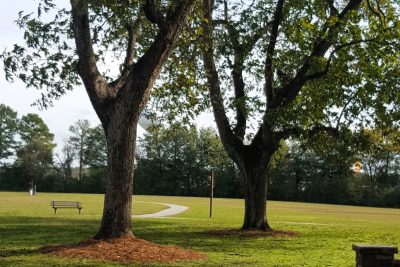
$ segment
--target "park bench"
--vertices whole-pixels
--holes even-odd
[[[82,205],[81,207],[81,202],[65,201],[51,201],[50,203],[52,208],[54,209],[55,215],[58,208],[77,208],[79,210],[79,214],[81,213]]]

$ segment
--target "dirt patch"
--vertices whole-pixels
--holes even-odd
[[[231,229],[225,229],[221,230],[216,230],[206,231],[207,235],[208,234],[219,236],[230,236],[249,237],[253,238],[268,237],[272,237],[276,238],[285,237],[294,237],[298,235],[296,232],[280,230],[269,230],[265,231],[257,230],[251,230]]]
[[[73,245],[66,245],[52,246],[41,248],[39,252],[48,253],[62,257],[71,258],[71,257],[75,258],[94,259],[104,261],[113,261],[122,263],[139,262],[155,262],[170,263],[180,261],[201,260],[206,258],[206,256],[197,252],[175,246],[169,246],[161,245],[133,237],[126,237],[107,240],[89,240]]]

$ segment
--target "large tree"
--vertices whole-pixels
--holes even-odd
[[[22,116],[19,122],[18,128],[18,132],[22,141],[22,146],[23,146],[35,139],[42,140],[47,143],[51,143],[54,138],[54,134],[51,133],[47,125],[39,115],[34,113],[29,113],[23,116]]]
[[[94,168],[103,168],[107,166],[107,146],[104,131],[101,125],[97,126],[89,129],[87,138],[86,142],[87,148],[84,154],[85,162],[89,167]]]
[[[61,175],[62,179],[62,192],[66,192],[67,188],[67,184],[72,178],[72,167],[76,154],[75,148],[70,142],[66,141],[63,146],[61,151],[61,155],[57,153],[56,155],[57,161],[54,165],[55,170]]]
[[[358,156],[360,161],[363,163],[363,169],[364,173],[369,179],[371,190],[375,190],[379,185],[384,186],[388,186],[396,180],[398,180],[396,173],[398,169],[398,163],[400,152],[400,132],[397,130],[385,129],[387,130],[380,130],[364,129],[360,134],[360,144],[361,148]]]
[[[21,142],[17,150],[17,158],[15,163],[24,170],[24,175],[30,179],[29,183],[33,187],[37,181],[43,178],[46,173],[50,170],[53,162],[53,151],[55,144],[53,143],[54,135],[50,132],[48,127],[39,115],[30,112],[29,114],[22,116],[19,125],[19,134],[21,138]]]
[[[266,185],[268,165],[281,140],[291,136],[306,137],[323,130],[337,136],[343,124],[357,126],[373,125],[380,127],[398,126],[400,97],[399,90],[399,49],[400,25],[398,20],[400,8],[395,0],[373,1],[366,0],[310,1],[225,1],[203,0],[203,17],[204,37],[203,58],[212,107],[222,142],[227,153],[237,165],[243,178],[245,199],[245,213],[242,229],[270,230],[266,215]]]
[[[14,154],[17,143],[16,138],[17,128],[18,122],[17,117],[17,113],[12,109],[4,104],[0,104],[0,164],[4,160],[6,160]]]
[[[76,155],[78,157],[79,167],[79,174],[78,179],[82,182],[83,169],[86,164],[86,160],[85,157],[84,157],[89,146],[87,141],[89,133],[90,127],[90,122],[87,120],[79,120],[69,127],[69,130],[72,134],[69,139],[69,142],[72,147],[74,147],[75,151],[77,152]]]
[[[30,87],[48,89],[43,94],[42,104],[47,105],[49,97],[57,98],[80,82],[75,72],[76,70],[86,89],[92,104],[103,126],[107,141],[108,167],[108,175],[102,222],[96,238],[101,239],[132,235],[131,220],[133,161],[135,150],[137,123],[141,112],[148,101],[153,86],[178,39],[179,34],[185,25],[186,19],[195,1],[191,0],[161,1],[156,0],[134,1],[129,0],[117,1],[70,0],[71,10],[57,8],[52,0],[42,0],[36,18],[20,13],[19,25],[25,29],[25,36],[26,43],[24,47],[15,45],[13,50],[3,54],[6,76],[10,79],[16,76]],[[101,67],[109,65],[112,58],[119,60],[124,55],[120,67],[120,72],[116,74],[109,66],[109,72],[102,71]],[[71,42],[71,38],[75,44],[75,49]],[[53,14],[55,19],[48,19]]]

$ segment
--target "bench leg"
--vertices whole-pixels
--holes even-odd
[[[57,208],[53,208],[56,215],[56,212]]]
[[[81,214],[81,208],[79,208],[79,214]]]

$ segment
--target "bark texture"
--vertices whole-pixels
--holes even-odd
[[[132,25],[127,25],[128,41],[124,66],[119,77],[115,81],[108,83],[104,77],[99,73],[91,39],[88,0],[71,0],[73,28],[77,52],[79,57],[78,72],[84,84],[93,106],[102,124],[106,135],[108,154],[108,173],[103,214],[101,225],[95,239],[106,239],[132,235],[131,214],[133,183],[133,167],[135,151],[137,124],[140,114],[149,100],[151,89],[169,55],[177,41],[179,34],[185,23],[187,15],[194,4],[194,0],[185,0],[177,1],[170,5],[168,12],[168,16],[164,16],[153,1],[149,0],[145,1],[140,13]],[[134,54],[137,39],[144,17],[158,27],[158,32],[149,48],[135,61]]]
[[[111,237],[119,237],[132,235],[131,214],[133,185],[132,180],[134,173],[134,162],[137,122],[131,123],[127,123],[125,118],[121,117],[113,119],[107,130],[107,141],[108,163],[107,181],[102,220],[100,228],[95,238],[98,239],[105,239]]]
[[[243,162],[238,165],[243,181],[243,187],[245,206],[244,219],[242,229],[245,230],[252,230],[252,229],[265,231],[271,229],[268,223],[266,213],[266,206],[267,192],[266,188],[267,174],[267,164],[264,163],[270,159],[264,159],[272,152],[264,151],[260,151],[254,152],[250,151],[246,151],[243,156]],[[260,157],[260,153],[264,153],[264,155]]]

